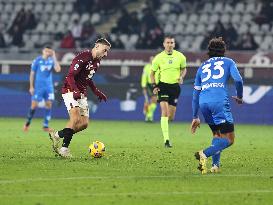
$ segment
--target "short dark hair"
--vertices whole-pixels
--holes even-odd
[[[48,49],[52,49],[52,46],[48,44],[46,44],[45,46],[44,44],[44,49],[47,48]]]
[[[167,34],[165,35],[163,40],[167,39],[166,38],[170,39],[174,39],[174,36],[170,34]]]
[[[208,54],[210,58],[213,57],[223,57],[226,51],[226,46],[225,42],[222,37],[214,37],[216,38],[212,38],[209,42],[208,47]]]
[[[106,39],[104,38],[100,38],[98,39],[97,39],[95,43],[97,44],[98,43],[109,46],[110,47],[111,47],[111,43]]]

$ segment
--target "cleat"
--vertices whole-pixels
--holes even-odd
[[[207,173],[207,169],[206,165],[207,159],[204,153],[202,152],[204,151],[200,151],[195,153],[195,157],[199,162],[199,166],[196,168],[201,171],[201,174],[205,174]]]
[[[54,152],[58,154],[59,154],[58,148],[59,148],[60,137],[58,136],[57,135],[57,131],[55,131],[52,129],[49,133],[49,137],[52,142],[52,147]]]
[[[70,152],[69,148],[65,147],[61,147],[58,151],[59,156],[66,158],[72,158],[72,156]]]
[[[26,132],[28,132],[29,128],[29,125],[25,124],[23,127],[23,131]]]
[[[51,128],[47,127],[43,127],[43,131],[48,132],[52,132],[54,130]]]
[[[165,148],[172,148],[172,146],[169,140],[166,140],[165,145],[164,143]]]
[[[219,173],[220,171],[220,167],[216,166],[218,165],[213,165],[210,170],[211,173]]]

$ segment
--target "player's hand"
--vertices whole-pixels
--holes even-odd
[[[97,89],[95,92],[95,94],[98,98],[98,99],[101,103],[102,99],[105,103],[107,101],[107,97],[104,93]]]
[[[81,99],[81,94],[79,90],[74,90],[73,93],[73,98],[76,100]]]
[[[243,104],[243,99],[236,96],[232,96],[232,97],[236,102],[238,104]]]
[[[56,54],[54,50],[52,48],[51,52],[51,56],[54,58],[56,58]]]
[[[198,118],[194,119],[193,118],[191,125],[191,133],[194,134],[195,133],[197,128],[199,127],[200,129],[200,119]]]
[[[34,89],[35,88],[31,87],[29,89],[30,94],[33,95],[34,93]]]
[[[157,95],[160,90],[158,87],[154,87],[153,90],[153,94]]]
[[[183,84],[184,80],[181,76],[178,80],[179,85],[180,84]]]

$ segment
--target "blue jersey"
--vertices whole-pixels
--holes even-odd
[[[235,82],[242,82],[242,78],[239,72],[235,63],[232,59],[225,57],[213,57],[204,62],[199,68],[197,72],[194,85],[196,90],[200,90],[199,104],[205,103],[220,102],[228,102],[228,93],[227,84],[231,75]]]
[[[35,89],[37,89],[45,87],[53,87],[53,81],[52,74],[54,67],[55,67],[53,58],[52,57],[48,57],[47,59],[42,58],[42,56],[38,56],[33,62],[31,66],[31,70],[35,72]]]

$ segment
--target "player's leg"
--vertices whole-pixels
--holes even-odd
[[[46,131],[50,131],[49,124],[50,119],[51,121],[51,115],[52,103],[54,100],[54,92],[53,87],[46,89],[44,94],[45,106],[45,112],[43,126],[43,130]]]
[[[35,88],[34,93],[32,97],[31,105],[28,112],[27,117],[26,123],[24,124],[23,131],[28,131],[33,117],[35,113],[36,109],[38,106],[38,102],[42,100],[42,95],[41,90],[39,90]]]
[[[154,118],[154,113],[156,109],[157,105],[157,97],[154,95],[152,95],[150,99],[150,103],[147,108],[146,117],[146,121],[152,122]]]
[[[172,85],[172,86],[169,90],[170,95],[169,98],[169,121],[173,121],[175,117],[176,112],[176,108],[179,96],[181,91],[180,86],[179,84],[174,84],[176,85]]]
[[[73,93],[67,93],[62,95],[70,117],[68,122],[65,128],[59,131],[55,132],[54,131],[49,134],[50,138],[53,142],[53,148],[55,152],[64,157],[72,157],[68,148],[72,139],[73,135],[74,134],[82,130],[87,128],[89,120],[89,110],[87,101],[87,97],[76,101],[73,97]],[[60,138],[63,138],[63,142],[62,147],[58,150],[59,142]]]
[[[176,107],[177,106],[169,105],[169,121],[173,121],[175,117],[176,111]]]
[[[52,105],[52,101],[46,101],[45,104],[45,113],[43,125],[43,130],[48,132],[49,130],[50,132],[49,123],[50,119],[51,121],[51,113]]]
[[[169,134],[169,115],[168,117],[169,111],[169,102],[168,104],[169,99],[168,88],[168,84],[167,84],[160,82],[158,85],[158,86],[160,90],[158,93],[158,102],[160,103],[161,113],[161,121],[160,119],[161,124],[161,128],[164,140],[164,144],[166,148],[168,148],[172,147],[170,143]]]
[[[213,155],[212,156],[212,166],[210,170],[212,173],[216,173],[220,171],[220,160],[221,152],[219,152]],[[217,138],[221,137],[221,132],[220,134],[219,126],[215,125],[209,125],[212,131],[213,137],[211,144],[212,143],[213,145],[214,140],[217,140]]]
[[[170,148],[173,146],[170,144],[169,131],[169,123],[168,116],[169,110],[168,112],[169,107],[168,102],[164,101],[162,101],[161,103],[160,101],[161,115],[161,128],[164,140],[164,144],[166,148]]]
[[[203,150],[203,152],[202,152],[206,158],[216,155],[215,160],[217,160],[217,154],[220,154],[222,151],[228,147],[233,144],[235,136],[234,133],[234,128],[232,115],[231,115],[229,107],[220,103],[214,103],[216,104],[211,104],[209,105],[209,109],[211,113],[211,116],[209,120],[209,118],[204,116],[206,121],[213,121],[213,123],[208,123],[215,125],[215,129],[212,129],[212,131],[220,130],[220,137],[214,137],[212,141],[212,145],[209,147]],[[204,115],[205,110],[201,109],[201,110]],[[220,155],[218,155],[219,159],[220,161]]]

